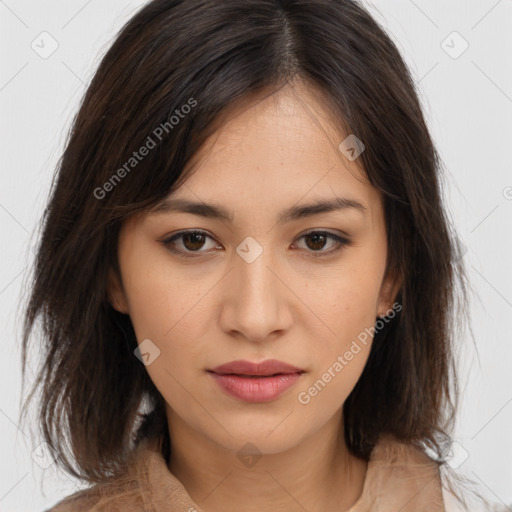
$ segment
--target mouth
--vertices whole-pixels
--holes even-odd
[[[276,360],[266,360],[261,363],[255,363],[239,360],[216,367],[208,371],[224,393],[233,398],[247,402],[267,402],[275,399],[293,386],[301,377],[305,370]]]

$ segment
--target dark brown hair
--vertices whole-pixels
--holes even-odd
[[[162,398],[134,353],[137,343],[129,316],[115,311],[106,297],[109,268],[119,273],[117,254],[118,233],[122,222],[131,215],[154,207],[186,179],[184,169],[227,112],[256,98],[271,94],[292,80],[301,80],[314,90],[345,133],[354,133],[367,148],[359,157],[371,184],[383,193],[388,240],[388,271],[396,270],[403,281],[396,300],[403,308],[375,337],[369,358],[360,379],[344,405],[345,439],[353,454],[367,459],[380,434],[388,433],[405,442],[431,448],[442,459],[443,443],[456,411],[456,386],[452,350],[457,289],[464,293],[464,271],[443,205],[440,179],[441,163],[426,125],[413,78],[389,36],[360,4],[352,0],[154,0],[145,5],[123,28],[104,57],[87,90],[70,132],[41,223],[42,234],[33,271],[22,339],[24,378],[31,331],[40,319],[42,342],[35,350],[44,357],[25,408],[36,391],[40,390],[39,419],[44,438],[53,448],[60,463],[74,475],[93,483],[120,472],[135,445],[133,440],[153,435],[168,436]],[[144,397],[150,397],[155,407],[139,427],[138,410]],[[150,136],[156,145],[143,158],[132,160],[134,152],[147,143]]]

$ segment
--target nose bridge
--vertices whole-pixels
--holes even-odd
[[[236,330],[244,334],[244,336],[253,340],[261,340],[275,330],[280,330],[286,327],[284,315],[285,305],[282,301],[286,300],[282,289],[283,285],[274,273],[280,272],[275,269],[275,259],[271,249],[265,248],[253,238],[248,237],[237,247],[232,275],[233,285],[230,289],[229,300],[223,306],[229,310],[227,316],[229,325],[224,326],[229,330]]]
[[[241,289],[242,295],[241,299],[247,298],[250,302],[255,301],[259,303],[261,298],[266,298],[268,303],[275,300],[275,278],[274,274],[270,269],[272,266],[270,251],[265,251],[252,262],[248,262],[244,260],[237,262],[237,273],[242,281],[242,285]]]

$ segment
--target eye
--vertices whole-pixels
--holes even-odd
[[[345,247],[351,245],[352,241],[347,238],[330,232],[322,231],[312,231],[301,236],[300,239],[310,240],[310,243],[306,242],[307,249],[311,249],[311,256],[318,257],[330,255],[336,253]],[[322,250],[325,246],[328,239],[334,244],[334,248],[327,250]]]
[[[208,252],[207,250],[201,250],[204,246],[206,239],[213,241],[213,238],[204,231],[196,230],[183,231],[161,241],[161,243],[165,246],[172,252],[185,257],[195,257]],[[313,257],[317,257],[330,255],[339,251],[352,243],[348,238],[330,232],[322,231],[312,231],[301,236],[298,240],[303,239],[310,241],[306,243],[306,252],[310,253]],[[335,246],[329,250],[322,250],[329,239]]]
[[[195,255],[189,253],[203,253],[208,251],[202,251],[198,250],[204,245],[204,240],[208,238],[214,240],[205,232],[197,230],[193,230],[191,231],[184,231],[176,234],[169,238],[162,240],[162,242],[170,251],[188,257],[195,257]],[[176,248],[175,240],[180,240],[182,245],[186,250]]]

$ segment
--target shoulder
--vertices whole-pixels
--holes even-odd
[[[61,500],[45,512],[139,512],[144,509],[143,505],[143,500],[138,483],[134,480],[130,482],[114,479],[108,483],[102,484],[96,484],[89,488],[81,490]]]
[[[391,490],[398,510],[402,512],[414,511],[465,512],[499,512],[511,510],[506,505],[487,501],[478,491],[478,484],[445,464],[441,464],[434,460],[420,447],[400,441],[391,436],[383,436],[375,446],[371,454],[369,465],[369,486],[371,496],[381,496],[383,500],[389,500],[388,490]]]
[[[95,487],[79,491],[61,500],[51,508],[43,512],[87,512],[91,510],[99,500],[99,496]]]
[[[428,479],[432,479],[439,483],[440,479],[439,464],[434,460],[420,447],[413,444],[401,441],[390,435],[383,435],[379,440],[372,451],[370,459],[373,468],[378,469],[389,474],[399,474],[408,477],[409,480],[416,478],[420,480]]]
[[[401,510],[401,512],[444,512],[444,507],[439,469],[439,465],[433,460],[420,448],[411,444],[402,442],[391,436],[381,436],[371,453],[360,507],[353,512],[361,510]]]
[[[147,460],[156,448],[148,441],[144,441],[131,455],[123,471],[119,474],[100,483],[96,483],[85,489],[80,490],[56,503],[53,507],[44,512],[139,512],[144,509],[147,501],[143,475],[145,475]]]

